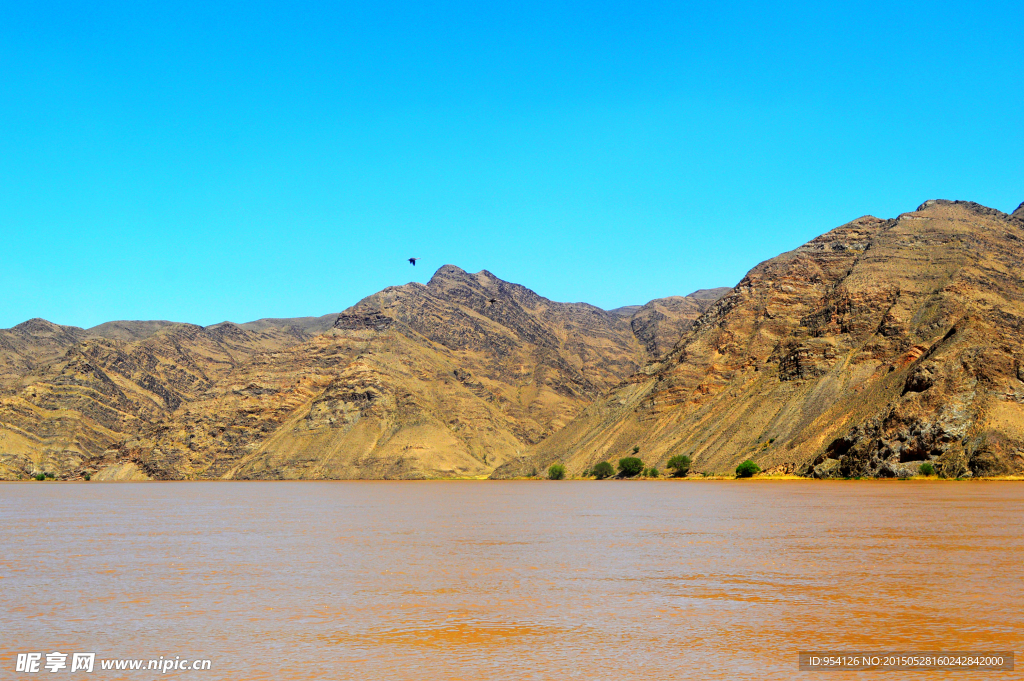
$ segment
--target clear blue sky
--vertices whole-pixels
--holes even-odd
[[[735,282],[754,265],[862,214],[892,217],[930,198],[968,199],[1011,212],[1024,198],[1024,4],[1014,3],[769,2],[317,3],[83,3],[5,2],[0,27],[0,328],[37,316],[83,327],[114,319],[169,319],[202,324],[337,312],[385,286],[425,280],[443,263],[488,270],[555,300],[588,302],[608,308]]]

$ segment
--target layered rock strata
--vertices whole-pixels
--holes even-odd
[[[931,201],[893,220],[862,217],[752,269],[732,292],[714,303],[663,360],[642,370],[593,404],[571,424],[540,444],[529,457],[511,461],[494,474],[505,478],[561,460],[575,474],[598,462],[623,456],[637,445],[646,462],[661,466],[676,453],[693,457],[695,471],[725,473],[749,457],[764,469],[823,477],[910,476],[926,461],[948,476],[1017,474],[1024,470],[1024,293],[1024,210],[1008,215],[971,202]]]
[[[34,320],[0,333],[0,477],[18,479],[43,471],[68,479],[90,474],[100,479],[304,478],[403,478],[486,475],[508,458],[518,456],[573,419],[587,404],[652,359],[634,331],[633,319],[584,304],[556,303],[485,272],[473,274],[445,265],[427,283],[387,288],[337,315],[201,327],[169,322],[113,322],[86,330]],[[651,337],[664,336],[668,327],[690,324],[710,301],[671,307],[652,325]]]

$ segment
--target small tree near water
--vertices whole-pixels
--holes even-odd
[[[619,471],[619,475],[623,477],[635,477],[641,474],[644,469],[644,465],[641,459],[634,457],[626,457],[619,460],[618,465]]]
[[[560,464],[552,464],[548,469],[548,478],[551,480],[560,480],[564,479],[565,475],[565,467]]]
[[[920,465],[919,471],[920,475],[927,476],[931,476],[935,475],[935,468],[930,462],[926,462]]]
[[[609,462],[605,461],[597,464],[592,468],[592,473],[598,480],[608,478],[615,474],[612,466]]]
[[[673,470],[673,477],[685,477],[689,471],[691,464],[691,460],[689,456],[683,455],[675,455],[668,460],[667,465],[668,468]]]
[[[761,471],[760,467],[753,461],[748,459],[740,464],[736,469],[736,477],[743,478],[751,477]]]

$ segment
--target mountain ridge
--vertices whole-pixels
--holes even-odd
[[[109,322],[86,330],[33,319],[0,336],[16,340],[0,358],[10,360],[0,396],[0,477],[24,477],[44,468],[65,477],[188,479],[210,477],[421,477],[486,475],[508,455],[524,450],[563,425],[600,392],[626,377],[649,359],[626,318],[585,303],[557,303],[485,271],[472,274],[446,264],[427,282],[385,288],[336,315],[202,326],[167,321]],[[34,333],[46,341],[29,352]],[[707,302],[680,313],[692,316]]]
[[[1024,326],[1024,286],[1018,264],[1024,260],[1024,225],[1015,217],[973,202],[934,200],[888,221],[865,215],[757,266],[697,320],[664,360],[646,368],[591,405],[575,421],[538,446],[530,458],[508,462],[493,475],[506,478],[559,460],[575,475],[600,461],[622,456],[637,445],[648,463],[662,467],[673,454],[691,455],[695,471],[726,473],[747,457],[765,469],[823,477],[907,477],[927,461],[948,476],[1019,474],[1024,468],[1024,385],[1020,348]]]
[[[484,270],[473,273],[445,264],[426,282],[384,288],[337,314],[202,326],[166,321],[115,321],[84,329],[33,319],[0,331],[0,478],[21,479],[45,470],[63,479],[358,478],[517,477],[563,462],[573,476],[639,448],[646,463],[660,467],[674,454],[690,455],[696,471],[724,474],[748,457],[771,471],[822,477],[908,477],[927,462],[949,477],[1009,475],[1024,473],[1024,317],[1024,203],[1010,214],[967,201],[930,200],[895,218],[860,217],[752,268],[734,288],[702,290],[608,310],[584,303],[558,303]]]

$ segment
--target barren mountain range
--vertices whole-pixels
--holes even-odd
[[[715,300],[715,292],[651,302],[632,314],[605,311],[590,305],[556,303],[485,272],[470,274],[448,264],[437,271],[429,283],[389,287],[341,313],[318,318],[280,319],[205,327],[167,322],[112,322],[86,330],[33,319],[0,334],[0,477],[17,480],[45,470],[59,477],[187,479],[214,478],[410,478],[487,475],[510,457],[520,456],[580,413],[589,403],[654,359]]]
[[[390,287],[335,315],[204,326],[168,322],[111,322],[86,330],[35,319],[0,332],[0,479],[23,479],[43,471],[64,479],[357,478],[512,477],[531,474],[559,461],[574,475],[602,460],[616,460],[638,446],[644,462],[661,467],[675,453],[690,455],[698,472],[726,472],[750,457],[767,469],[820,477],[908,476],[927,460],[950,476],[1001,475],[1024,472],[1024,205],[1010,215],[969,202],[931,201],[894,219],[860,218],[753,268],[735,288],[710,290],[607,311],[581,303],[556,303],[484,271],[473,275],[447,264],[427,283]]]

